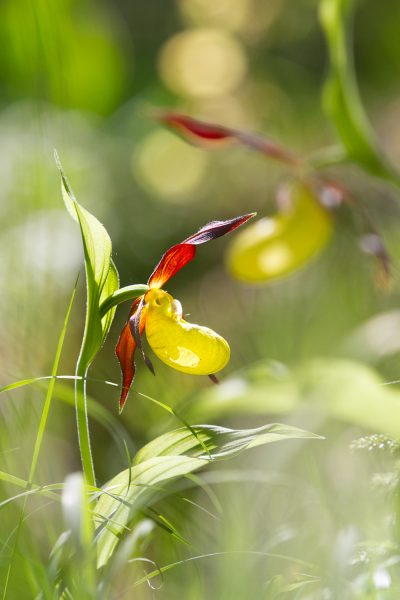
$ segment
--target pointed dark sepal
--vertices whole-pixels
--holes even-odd
[[[128,320],[122,331],[116,346],[116,354],[121,367],[122,377],[122,381],[121,392],[119,402],[119,412],[121,413],[124,407],[132,383],[135,375],[135,365],[134,356],[137,345],[135,340],[132,335],[129,321]],[[134,315],[141,300],[141,298],[137,298],[132,305],[130,315]]]

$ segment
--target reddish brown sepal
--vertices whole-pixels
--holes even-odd
[[[251,213],[225,221],[214,221],[209,223],[203,227],[197,232],[183,241],[183,242],[172,247],[165,253],[153,272],[148,281],[148,285],[152,288],[160,288],[185,265],[194,258],[196,251],[195,246],[211,241],[232,231],[254,216],[257,213]]]
[[[116,354],[119,361],[122,373],[122,384],[119,405],[119,412],[121,413],[124,407],[135,373],[135,367],[134,356],[137,345],[135,340],[132,335],[129,322],[128,320],[121,333],[116,348]],[[141,300],[141,298],[137,298],[132,305],[130,315],[130,317],[134,315]]]
[[[204,142],[212,142],[230,139],[233,139],[237,136],[235,130],[225,127],[197,120],[182,114],[167,111],[156,114],[156,119],[167,126],[172,127],[181,131],[186,135],[192,136]]]
[[[256,135],[252,133],[218,125],[194,119],[185,115],[171,111],[159,112],[154,116],[158,121],[181,132],[191,141],[203,143],[210,145],[223,141],[235,141],[251,149],[261,153],[269,157],[292,166],[298,166],[301,161],[293,153],[282,147],[272,140]]]

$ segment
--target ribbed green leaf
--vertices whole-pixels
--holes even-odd
[[[61,176],[62,196],[67,209],[73,219],[77,221],[80,227],[84,252],[86,277],[87,297],[86,315],[84,333],[76,368],[75,399],[78,433],[81,457],[86,483],[95,485],[95,475],[90,445],[86,400],[86,375],[93,360],[100,349],[110,329],[116,309],[115,305],[105,314],[101,312],[100,307],[118,288],[118,272],[111,258],[112,248],[111,240],[104,226],[90,213],[78,203],[68,182],[63,172],[57,153],[54,154]]]
[[[74,220],[78,222],[81,231],[85,262],[87,293],[87,305],[84,337],[81,350],[81,359],[88,367],[101,347],[109,331],[115,312],[115,306],[101,318],[100,307],[103,301],[114,293],[118,288],[119,280],[117,270],[111,258],[112,248],[111,240],[104,226],[90,213],[78,203],[58,161],[61,176],[63,200],[68,211]]]
[[[94,509],[97,532],[98,566],[104,566],[111,556],[123,532],[127,529],[132,518],[143,505],[148,506],[161,496],[167,493],[166,484],[179,477],[186,475],[206,466],[214,460],[226,458],[252,447],[289,438],[319,438],[319,436],[294,427],[276,424],[270,424],[256,429],[236,430],[207,425],[193,426],[196,436],[186,428],[181,428],[158,437],[140,450],[135,459],[133,467],[120,473],[105,485]],[[204,446],[209,452],[205,453]]]
[[[196,437],[184,427],[162,435],[149,443],[138,452],[134,460],[134,464],[139,464],[158,456],[184,455],[211,460],[226,458],[231,455],[235,455],[244,450],[256,446],[289,438],[319,438],[315,434],[290,426],[275,423],[254,429],[234,430],[212,425],[193,426]],[[205,453],[204,447],[208,450],[208,454]]]

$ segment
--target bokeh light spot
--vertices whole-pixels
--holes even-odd
[[[134,174],[142,186],[156,196],[165,200],[178,203],[189,202],[195,199],[195,191],[203,179],[207,167],[208,159],[207,154],[202,150],[192,147],[168,131],[159,130],[147,136],[134,154],[132,164]]]
[[[159,63],[160,75],[167,87],[179,95],[206,98],[222,96],[228,94],[238,87],[243,79],[247,68],[245,53],[241,44],[230,34],[220,29],[190,29],[171,38],[162,49]]]
[[[231,31],[239,31],[245,26],[252,11],[251,0],[216,0],[180,0],[179,5],[180,12],[186,21],[194,25],[211,26],[222,27]]]
[[[291,249],[288,245],[280,242],[276,242],[269,248],[260,254],[258,261],[260,268],[264,271],[272,273],[279,273],[287,269],[293,260]]]

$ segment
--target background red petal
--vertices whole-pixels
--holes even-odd
[[[225,127],[197,120],[182,114],[171,112],[164,112],[166,113],[161,113],[156,116],[157,120],[166,125],[177,129],[181,131],[186,135],[190,135],[203,141],[210,142],[230,139],[234,139],[236,135],[235,130]]]
[[[274,159],[292,166],[298,166],[301,162],[299,158],[293,153],[272,140],[256,134],[246,131],[238,130],[213,124],[195,119],[182,114],[171,111],[156,114],[156,119],[162,123],[183,133],[190,141],[205,142],[211,145],[213,142],[228,141],[235,141],[270,158]]]

